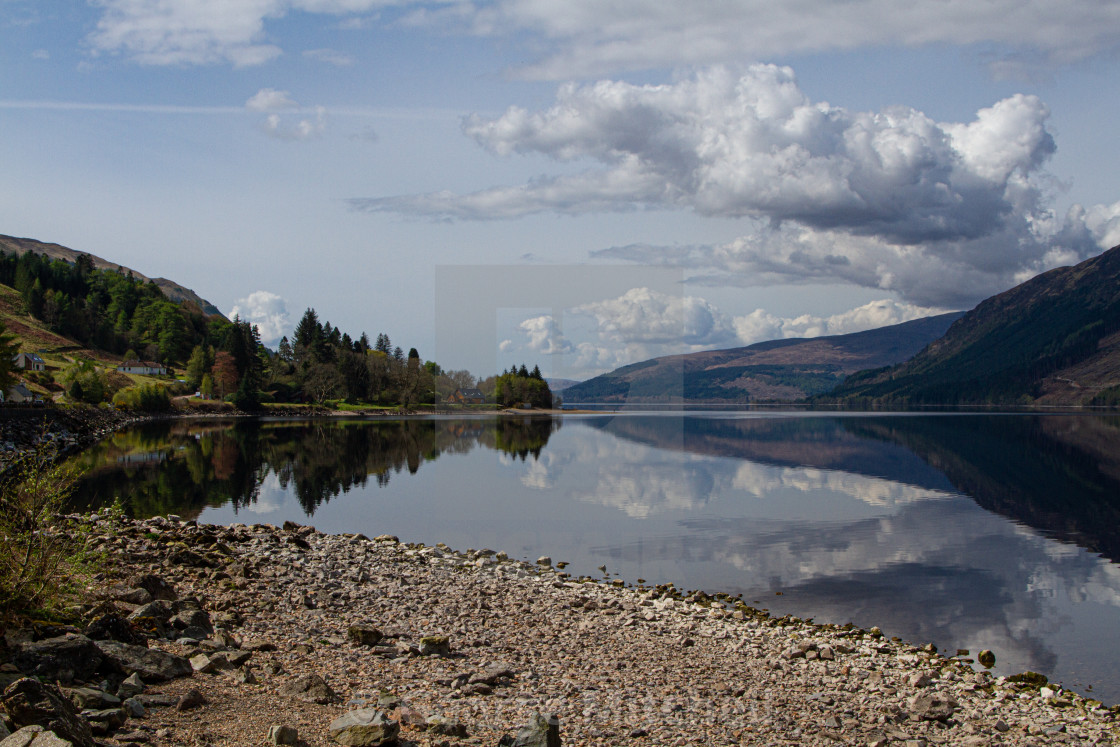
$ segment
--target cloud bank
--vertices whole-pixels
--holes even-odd
[[[264,64],[284,53],[267,32],[267,25],[297,12],[341,17],[339,27],[360,28],[373,24],[403,23],[454,34],[515,39],[534,60],[519,72],[525,77],[556,80],[603,75],[625,70],[666,68],[880,46],[918,47],[941,44],[974,46],[992,57],[992,70],[1001,75],[1025,66],[1070,64],[1120,48],[1120,11],[1114,3],[1074,0],[1056,4],[1048,0],[955,0],[901,4],[888,0],[801,0],[783,3],[754,0],[681,4],[672,0],[570,0],[561,4],[527,0],[139,0],[93,0],[102,13],[88,41],[94,53],[120,54],[146,65],[230,64],[242,67]],[[398,11],[385,20],[377,17],[377,11],[394,6]]]
[[[907,303],[961,309],[1044,270],[1091,256],[1116,232],[1118,206],[1077,207],[1061,220],[1050,211],[1043,166],[1056,147],[1046,125],[1050,110],[1035,96],[1015,95],[980,110],[970,122],[937,122],[915,109],[898,105],[875,113],[855,112],[808,99],[788,67],[756,64],[739,72],[718,66],[672,84],[639,86],[616,80],[560,87],[555,105],[535,113],[515,106],[493,120],[475,116],[464,120],[464,132],[496,155],[540,153],[556,160],[596,164],[580,173],[539,178],[514,187],[497,187],[462,195],[445,192],[351,201],[354,209],[463,220],[509,219],[540,212],[567,214],[644,209],[687,209],[704,216],[745,219],[750,232],[734,242],[684,251],[653,247],[602,251],[595,256],[681,266],[695,270],[699,282],[739,285],[763,282],[838,281],[895,292]]]
[[[900,323],[941,313],[943,309],[918,306],[891,299],[882,299],[830,316],[802,315],[795,317],[779,317],[762,309],[740,316],[729,315],[703,298],[665,294],[646,288],[634,288],[619,296],[566,309],[564,313],[594,320],[595,324],[590,339],[575,341],[566,336],[552,315],[542,315],[525,320],[519,326],[521,339],[502,341],[502,352],[518,350],[544,355],[563,355],[572,369],[597,373],[651,358],[713,349],[736,347],[773,339],[804,338],[852,333]]]

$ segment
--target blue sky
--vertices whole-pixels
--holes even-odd
[[[777,337],[849,332],[972,305],[1045,269],[1078,261],[1120,242],[1120,127],[1120,5],[1091,1],[952,0],[900,5],[886,0],[709,1],[381,0],[0,0],[0,232],[63,244],[186,284],[222,308],[258,322],[267,340],[289,331],[307,306],[351,334],[382,332],[444,365],[484,375],[524,360],[553,375],[578,378],[656,355],[739,345]]]

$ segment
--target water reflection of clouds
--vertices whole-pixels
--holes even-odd
[[[287,500],[288,491],[281,486],[279,476],[274,472],[270,471],[260,485],[254,500],[243,507],[243,510],[259,515],[273,513],[282,509]]]
[[[568,449],[558,444],[532,475],[580,502],[614,508],[651,526],[618,543],[592,549],[595,554],[638,566],[673,564],[687,577],[702,565],[713,589],[756,595],[785,591],[780,603],[788,612],[841,622],[856,618],[864,625],[879,624],[911,639],[997,650],[1003,671],[1030,669],[1053,672],[1059,669],[1058,639],[1078,629],[1078,606],[1090,601],[1106,608],[1111,619],[1120,625],[1120,568],[1074,545],[1057,542],[1032,529],[985,510],[963,495],[855,473],[811,467],[788,467],[656,448],[591,432]],[[584,479],[577,485],[559,474],[570,464],[577,465]],[[759,500],[747,502],[737,499],[749,495]]]
[[[738,467],[731,484],[736,489],[764,499],[768,498],[777,493],[792,490],[805,493],[824,491],[845,495],[875,507],[891,507],[922,500],[951,498],[952,493],[915,486],[875,477],[871,477],[839,471],[814,468],[773,467],[752,462],[744,462]]]

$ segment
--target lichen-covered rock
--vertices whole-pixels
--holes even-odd
[[[365,708],[348,712],[330,723],[329,732],[332,739],[338,743],[352,747],[376,747],[396,742],[399,732],[399,723],[377,709]]]
[[[431,635],[422,637],[419,642],[419,653],[423,656],[447,656],[450,652],[450,646],[449,637],[442,635]]]
[[[538,713],[530,721],[521,727],[515,737],[504,736],[499,744],[511,747],[561,747],[558,718],[554,714]]]
[[[356,644],[366,646],[374,646],[378,644],[384,636],[379,629],[371,625],[361,624],[350,626],[347,631],[348,639]]]

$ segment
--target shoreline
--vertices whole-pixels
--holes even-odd
[[[164,633],[148,643],[191,662],[195,674],[148,687],[152,705],[145,717],[124,722],[107,744],[123,744],[137,736],[155,744],[261,744],[273,726],[291,726],[307,746],[331,745],[327,725],[349,710],[375,708],[400,723],[402,745],[493,745],[541,712],[556,715],[563,744],[594,745],[775,744],[968,745],[1120,742],[1120,710],[1057,688],[996,677],[936,651],[886,639],[879,631],[777,618],[723,597],[684,600],[668,588],[640,589],[566,578],[544,558],[536,566],[490,550],[456,552],[447,547],[401,544],[393,536],[325,535],[306,525],[205,525],[161,517],[140,521],[103,514],[72,518],[109,554],[111,572],[93,580],[84,613],[132,615],[133,625]],[[156,622],[139,589],[154,576],[180,601],[164,602],[167,618]],[[196,710],[174,706],[193,689],[207,702]],[[192,598],[205,616],[169,613]],[[437,723],[458,723],[441,734]]]

